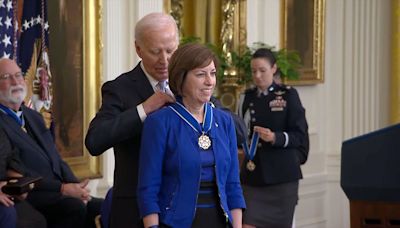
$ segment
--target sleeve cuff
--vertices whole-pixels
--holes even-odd
[[[275,147],[281,147],[286,148],[288,146],[289,142],[289,135],[285,132],[275,132],[275,143],[272,145]]]
[[[138,113],[140,118],[143,123],[145,119],[146,119],[147,115],[145,112],[142,104],[140,104],[136,106],[137,108]]]
[[[285,137],[285,142],[283,146],[285,149],[288,145],[289,141],[289,135],[285,132],[283,132],[283,133]]]

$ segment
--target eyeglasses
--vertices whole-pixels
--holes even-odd
[[[22,72],[18,72],[14,74],[11,74],[7,73],[0,75],[0,81],[11,80],[12,76],[14,79],[14,80],[18,81],[23,79],[24,77],[23,73]]]

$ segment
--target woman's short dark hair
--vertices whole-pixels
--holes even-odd
[[[276,62],[276,58],[274,54],[270,49],[266,48],[261,48],[257,50],[256,50],[252,56],[252,59],[258,58],[262,58],[266,59],[271,63],[269,64],[274,65]]]
[[[252,58],[253,59],[259,58],[263,58],[267,60],[271,65],[272,67],[275,63],[276,65],[277,60],[275,55],[273,51],[271,49],[265,48],[259,48],[253,53]],[[282,74],[281,73],[279,66],[277,64],[277,68],[275,74],[274,72],[274,76],[278,77]]]
[[[170,58],[168,70],[169,78],[169,86],[172,92],[176,95],[182,96],[182,90],[183,84],[186,78],[187,73],[191,70],[207,66],[213,61],[217,70],[218,68],[218,59],[211,49],[201,44],[195,43],[189,43],[179,47]]]

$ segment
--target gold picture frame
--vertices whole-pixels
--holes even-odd
[[[289,50],[294,50],[298,52],[302,61],[302,67],[299,69],[300,73],[300,78],[297,80],[291,80],[284,82],[293,85],[310,85],[324,82],[324,54],[325,32],[325,0],[308,0],[304,1],[288,0],[281,0],[281,23],[281,40],[282,48],[285,48]]]
[[[102,1],[92,0],[71,0],[67,1],[49,1],[50,47],[50,61],[53,78],[53,89],[54,93],[53,108],[53,114],[55,121],[55,135],[57,147],[62,157],[70,166],[77,177],[81,179],[86,178],[98,178],[102,176],[102,161],[101,157],[94,157],[90,155],[84,145],[84,139],[90,122],[97,112],[100,102],[100,94],[99,90],[102,76],[102,33],[101,29],[102,17]]]
[[[175,19],[178,25],[178,28],[182,30],[184,26],[192,28],[193,29],[187,32],[186,36],[193,36],[201,38],[203,42],[209,42],[218,46],[223,45],[220,36],[222,27],[229,27],[232,31],[232,37],[233,49],[237,51],[246,45],[246,35],[247,37],[246,20],[247,0],[214,0],[207,3],[203,0],[163,0],[163,4],[164,12],[172,15]],[[223,10],[229,8],[230,6],[234,15],[232,23],[228,25],[224,25],[224,19],[225,19]],[[195,33],[198,31],[204,29],[204,26],[208,27],[208,37],[204,37],[200,34]],[[197,9],[196,7],[199,2],[201,6],[209,4],[207,13],[200,10],[207,10],[203,7]],[[212,15],[208,18],[204,18],[204,14],[208,15],[212,13]],[[189,5],[189,9],[184,9],[185,3]],[[197,15],[193,15],[194,8],[200,12],[195,12]],[[195,21],[199,18],[203,18],[203,21]],[[196,27],[201,29],[194,29],[191,27]]]
[[[197,0],[164,0],[164,12],[168,13],[173,16],[178,25],[181,35],[199,37],[203,42],[212,44],[221,47],[222,53],[227,60],[227,65],[232,66],[231,55],[233,51],[240,55],[246,46],[247,32],[246,22],[247,18],[247,0],[215,0],[211,1]],[[233,111],[236,109],[236,105],[239,94],[244,88],[238,84],[239,73],[235,67],[231,67],[224,72],[224,82],[218,86],[217,96],[223,105]]]

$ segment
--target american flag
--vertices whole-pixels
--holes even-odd
[[[3,57],[15,59],[25,76],[25,80],[28,87],[28,94],[25,104],[30,107],[42,113],[43,116],[50,116],[48,121],[45,119],[49,127],[51,120],[52,94],[52,89],[50,67],[48,52],[48,40],[49,24],[47,20],[47,0],[0,0],[0,58]],[[17,15],[23,16],[17,19]],[[16,11],[23,10],[20,12]]]
[[[47,53],[48,41],[48,35],[49,25],[47,19],[47,0],[25,0],[23,3],[23,10],[22,15],[20,32],[20,36],[18,44],[18,60],[24,73],[31,67],[32,58],[37,57],[37,65],[40,66],[40,61],[44,61],[42,60],[43,54]],[[36,47],[37,56],[33,56]]]
[[[17,46],[17,29],[18,29],[15,10],[16,0],[0,0],[0,58],[14,58]]]

